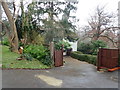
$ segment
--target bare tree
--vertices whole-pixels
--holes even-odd
[[[105,11],[105,7],[103,7],[97,6],[96,11],[95,9],[95,14],[89,17],[91,18],[88,20],[89,27],[90,27],[89,31],[87,31],[88,38],[89,37],[93,39],[91,40],[98,40],[102,37],[107,39],[111,41],[112,42],[115,47],[116,45],[115,46],[116,42],[115,38],[117,38],[116,30],[118,30],[118,27],[116,27],[112,24],[115,22],[113,22],[115,18],[115,15],[114,14],[110,14],[106,12]]]

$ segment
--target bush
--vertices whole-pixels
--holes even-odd
[[[87,62],[92,64],[96,65],[97,61],[96,63],[97,59],[97,56],[93,55],[87,55],[88,59]]]
[[[81,61],[85,61],[91,64],[97,65],[96,64],[97,56],[93,55],[85,54],[80,53],[82,52],[78,53],[80,52],[72,52],[71,54],[71,58],[72,57]]]
[[[93,53],[92,48],[93,50],[93,45],[90,43],[81,43],[79,44],[78,45],[78,46],[77,50],[83,52],[85,54],[92,54]]]
[[[71,46],[69,43],[70,42],[64,41],[60,41],[56,43],[55,44],[55,49],[57,50],[61,50],[63,47],[63,50],[66,50],[72,47]]]
[[[44,59],[41,59],[41,61],[44,65],[51,66],[53,63],[51,58],[50,55],[47,55],[47,57],[46,55]]]
[[[31,54],[27,53],[25,53],[21,55],[20,58],[25,59],[29,61],[32,61],[33,60],[33,56],[32,58]]]
[[[28,53],[32,55],[33,57],[38,59],[41,58],[45,57],[47,55],[46,51],[48,50],[42,45],[34,45],[30,44],[32,45],[27,45],[24,49],[24,53]]]
[[[78,51],[74,51],[74,53],[80,54],[84,54],[82,52]]]
[[[107,46],[105,42],[98,40],[94,41],[93,41],[89,43],[79,43],[78,46],[77,50],[83,52],[84,54],[88,54],[97,55],[98,50],[100,47],[103,48],[107,48]]]
[[[45,65],[51,66],[52,64],[52,60],[50,56],[50,51],[42,45],[34,45],[30,44],[32,45],[27,45],[24,49],[23,53],[27,53],[31,55],[33,57],[37,59],[43,63]]]
[[[107,48],[107,45],[104,41],[98,40],[94,41],[92,41],[91,44],[93,45],[93,49],[92,50],[94,55],[96,55],[98,51],[99,48]]]
[[[3,38],[2,42],[0,43],[3,45],[9,46],[9,42],[7,38]]]

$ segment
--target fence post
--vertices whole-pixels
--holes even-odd
[[[99,51],[97,57],[97,70],[99,71],[101,64],[102,57],[101,56],[102,52],[102,48],[99,48]]]
[[[118,65],[120,65],[120,31],[118,32]],[[120,30],[120,29],[119,29]]]
[[[120,0],[118,3],[118,25],[119,29],[118,34],[118,47],[119,51],[117,52],[119,53],[118,56],[119,54],[118,58],[119,62],[118,63],[120,66]]]

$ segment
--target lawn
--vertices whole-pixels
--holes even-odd
[[[15,68],[13,69],[17,68],[21,68],[20,69],[24,68],[29,69],[40,69],[51,68],[47,66],[42,64],[41,62],[35,59],[31,60],[33,61],[23,60],[16,60],[20,55],[21,54],[14,53],[10,51],[8,46],[4,46],[0,46],[0,56],[2,53],[2,68]],[[1,48],[2,47],[2,51]]]

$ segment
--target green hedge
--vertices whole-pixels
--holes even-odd
[[[89,63],[92,64],[96,65],[97,56],[94,55],[84,54],[78,51],[73,52],[71,53],[71,57],[72,57],[81,61],[84,61]]]

